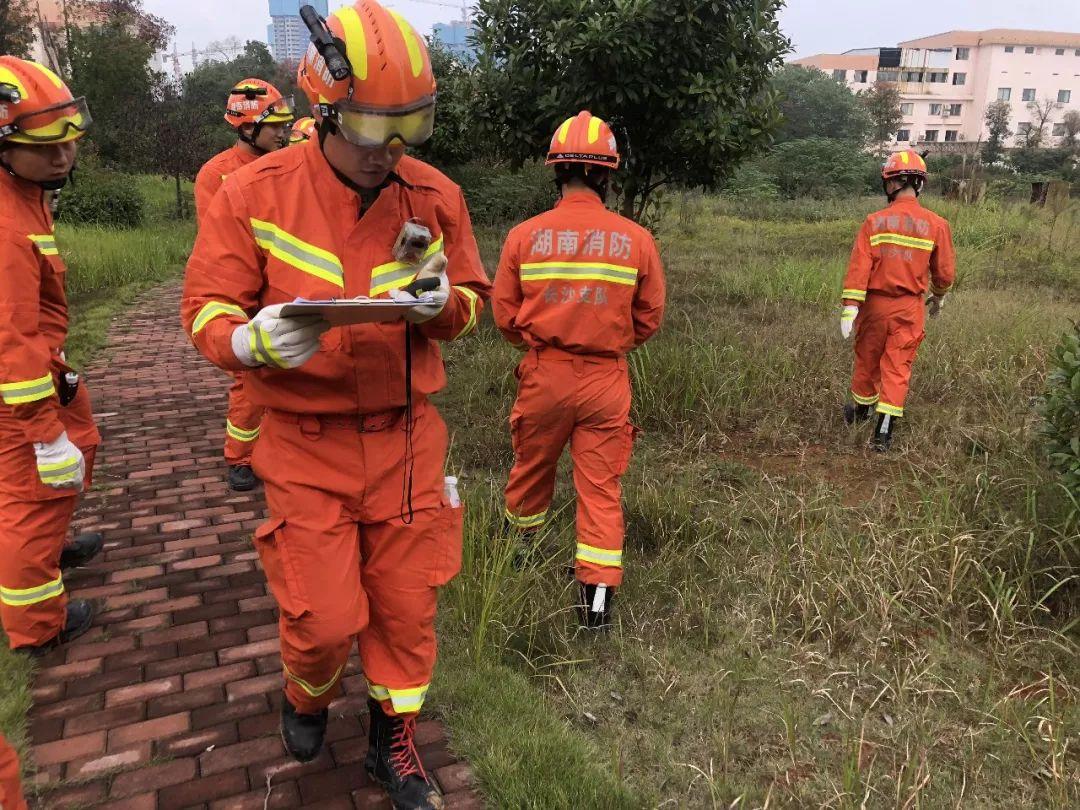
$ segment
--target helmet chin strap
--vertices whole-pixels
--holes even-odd
[[[252,135],[248,136],[244,134],[242,129],[238,130],[238,135],[239,139],[253,148],[260,156],[268,154],[268,151],[257,145],[257,141],[262,129],[262,124],[258,123],[253,125]]]

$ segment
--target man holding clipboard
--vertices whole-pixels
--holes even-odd
[[[365,766],[399,808],[441,808],[441,797],[421,765],[412,735],[434,669],[436,593],[461,567],[461,503],[443,475],[448,442],[447,428],[428,398],[447,381],[437,341],[461,339],[474,330],[489,289],[461,191],[439,171],[402,153],[431,136],[436,88],[424,41],[404,19],[369,0],[360,0],[322,21],[309,6],[300,10],[313,38],[301,67],[301,82],[319,121],[317,138],[244,167],[228,178],[203,219],[186,275],[181,320],[199,351],[226,370],[247,370],[251,399],[267,410],[252,463],[265,485],[270,517],[254,537],[279,612],[285,691],[281,733],[290,753],[303,762],[315,757],[323,744],[329,703],[335,698],[354,637],[370,687],[370,748]],[[332,328],[333,310],[349,299],[381,301],[368,309],[396,307],[391,321],[355,313]],[[418,280],[435,288],[414,297],[404,289]],[[298,298],[314,303],[316,314],[295,315]]]

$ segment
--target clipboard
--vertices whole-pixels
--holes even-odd
[[[431,302],[422,300],[414,301],[397,301],[390,299],[370,299],[366,298],[346,299],[312,300],[299,298],[293,302],[284,305],[281,311],[282,317],[303,317],[308,316],[321,317],[335,327],[348,325],[368,323],[387,323],[401,319],[408,310]]]

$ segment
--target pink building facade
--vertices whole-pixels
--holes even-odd
[[[1011,104],[1010,128],[1014,134],[1009,145],[1019,145],[1027,128],[1038,124],[1028,106],[1030,102],[1049,103],[1052,108],[1046,125],[1044,145],[1057,145],[1064,133],[1063,118],[1071,110],[1080,111],[1080,33],[996,29],[984,31],[954,31],[899,43],[897,47],[854,50],[839,54],[823,54],[795,60],[794,64],[819,68],[856,91],[868,89],[877,81],[896,83],[901,93],[904,122],[893,138],[894,148],[924,147],[939,151],[973,151],[988,135],[984,117],[987,106],[998,98]]]

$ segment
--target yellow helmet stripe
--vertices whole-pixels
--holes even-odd
[[[570,128],[575,119],[573,118],[568,118],[561,126],[558,132],[558,139],[561,144],[565,144],[567,140]]]
[[[16,88],[22,97],[26,98],[28,94],[25,87],[14,72],[0,65],[0,83],[12,85]]]
[[[591,144],[595,143],[599,138],[600,130],[603,121],[596,117],[592,117],[589,122],[588,135],[588,142]]]
[[[350,5],[337,10],[336,15],[342,26],[346,43],[347,57],[352,66],[354,76],[362,81],[366,80],[368,72],[368,58],[366,40],[363,24],[356,9]]]
[[[411,69],[413,77],[419,77],[423,69],[423,59],[419,44],[415,32],[409,23],[401,15],[394,11],[388,9],[398,26],[406,45],[409,56]]]

